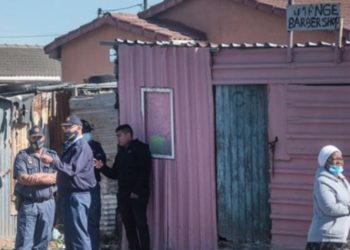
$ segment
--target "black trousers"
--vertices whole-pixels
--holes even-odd
[[[127,240],[128,240],[130,250],[150,250],[150,238],[148,225],[147,218],[147,208],[148,198],[140,197],[137,199],[132,199],[127,196],[122,197],[118,196],[118,205],[123,223],[125,228]]]
[[[327,242],[308,242],[306,246],[305,250],[348,250],[350,249],[347,243],[328,242]]]

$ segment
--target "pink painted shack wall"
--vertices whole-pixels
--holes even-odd
[[[217,0],[187,0],[165,11],[154,17],[158,20],[169,20],[181,23],[190,27],[196,29],[205,33],[209,41],[217,43],[230,43],[234,42],[238,43],[271,42],[279,44],[287,44],[288,36],[286,31],[285,16],[281,14],[275,14],[270,11],[266,11],[250,7],[242,3],[250,1]],[[296,32],[294,35],[294,42],[321,41],[334,41],[334,35],[329,32]],[[251,4],[254,5],[253,0]]]
[[[153,159],[152,190],[150,205],[148,209],[151,234],[151,242],[153,249],[216,249],[217,239],[215,186],[213,104],[210,71],[210,58],[209,49],[162,47],[150,47],[119,45],[120,73],[119,89],[120,101],[120,123],[130,123],[135,130],[136,137],[144,140],[144,132],[141,114],[141,87],[167,87],[173,89],[174,99],[175,155],[175,160]]]
[[[320,148],[326,144],[334,144],[342,149],[346,159],[350,161],[350,69],[350,46],[344,47],[341,62],[336,63],[335,47],[316,47],[294,48],[293,62],[286,62],[287,49],[283,48],[231,48],[221,49],[210,57],[208,48],[143,46],[119,44],[120,70],[120,107],[121,123],[128,122],[135,128],[137,137],[143,139],[144,134],[141,114],[140,91],[141,86],[153,87],[171,87],[174,91],[176,160],[154,160],[152,197],[149,209],[153,249],[215,249],[217,231],[215,185],[213,106],[213,97],[212,86],[225,85],[264,84],[268,89],[268,101],[269,141],[278,136],[274,161],[274,171],[270,170],[271,178],[270,182],[271,230],[271,244],[279,249],[303,249],[306,242],[307,231],[312,217],[312,193],[314,177],[317,166],[316,158]],[[344,173],[349,176],[350,172],[347,168]]]
[[[114,74],[114,64],[109,62],[109,52],[110,46],[103,46],[99,43],[102,41],[113,41],[119,37],[123,37],[124,39],[139,40],[147,40],[147,38],[141,35],[136,35],[130,32],[121,30],[112,25],[106,24],[106,25],[82,35],[75,39],[67,43],[62,46],[61,54],[62,76],[62,81],[66,81],[79,83],[83,83],[83,80],[92,75],[109,74]]]
[[[307,231],[312,217],[312,195],[314,176],[317,166],[316,158],[321,147],[327,144],[334,144],[344,151],[346,162],[350,159],[350,55],[350,46],[346,46],[344,50],[342,62],[336,64],[334,47],[294,48],[294,61],[289,64],[286,60],[287,51],[283,48],[253,49],[223,49],[219,52],[214,54],[212,76],[214,85],[240,84],[265,84],[268,88],[269,141],[273,141],[276,135],[279,139],[276,148],[274,163],[274,176],[271,169],[270,198],[272,230],[271,228],[272,245],[282,249],[304,249],[306,242]],[[350,179],[350,170],[346,168],[346,174]]]

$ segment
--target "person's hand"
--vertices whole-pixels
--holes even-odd
[[[51,183],[49,184],[54,185],[56,184],[57,173],[54,173],[50,175],[49,178],[48,178]]]
[[[132,192],[131,194],[130,192],[130,198],[133,199],[138,199],[139,197],[137,194]]]
[[[101,169],[103,167],[104,163],[103,164],[102,160],[100,160],[94,159],[94,167],[97,169]]]
[[[40,157],[41,161],[45,164],[51,164],[53,161],[53,157],[50,157],[52,156],[46,154],[42,154]]]

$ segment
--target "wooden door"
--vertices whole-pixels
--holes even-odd
[[[229,86],[217,86],[215,90],[216,134],[217,193],[218,231],[219,235],[234,242],[243,243],[269,243],[270,237],[270,219],[269,198],[268,149],[267,122],[267,99],[266,86],[261,85]]]

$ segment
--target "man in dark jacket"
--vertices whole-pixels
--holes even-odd
[[[129,248],[133,250],[139,249],[146,250],[150,249],[150,239],[147,218],[147,206],[150,192],[149,183],[151,168],[151,155],[148,145],[136,139],[133,139],[133,131],[129,124],[125,124],[117,127],[116,132],[118,143],[118,152],[115,158],[112,169],[108,167],[100,161],[96,161],[96,167],[101,169],[102,172],[108,177],[114,179],[118,179],[118,192],[117,196],[118,200],[118,205],[124,226],[125,226],[126,234],[129,244]]]
[[[69,116],[66,122],[61,124],[64,134],[65,140],[63,153],[61,160],[52,158],[48,155],[42,155],[41,158],[45,163],[52,163],[53,167],[58,170],[57,177],[57,184],[60,204],[63,215],[64,233],[65,246],[67,250],[91,250],[91,246],[90,237],[88,231],[88,213],[91,200],[90,191],[96,184],[94,173],[93,160],[93,155],[89,145],[83,138],[82,133],[82,124],[80,119],[76,115]]]
[[[100,170],[95,168],[94,172],[96,180],[96,185],[90,190],[91,198],[91,204],[89,212],[88,221],[88,230],[91,238],[92,250],[99,250],[100,242],[100,231],[101,205],[101,199],[100,186],[99,182],[101,181]],[[106,165],[106,156],[104,151],[100,143],[94,140],[93,139],[91,132],[93,128],[88,121],[82,119],[81,121],[83,126],[82,127],[83,138],[87,141],[93,153],[94,159],[100,160]]]

